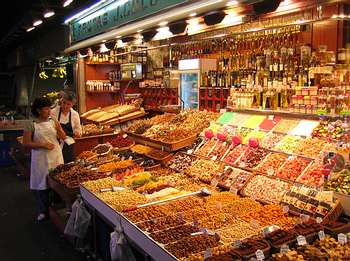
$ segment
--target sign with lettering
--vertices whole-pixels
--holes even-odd
[[[136,20],[156,13],[160,11],[171,7],[180,4],[187,2],[189,0],[169,0],[165,1],[159,0],[116,0],[102,6],[94,12],[72,21],[70,29],[71,37],[72,42],[76,42],[96,35],[105,31],[116,28]]]

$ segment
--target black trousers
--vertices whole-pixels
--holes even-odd
[[[34,191],[37,199],[38,209],[39,213],[43,213],[47,215],[49,214],[49,189],[45,189],[47,190],[36,190]]]
[[[74,155],[74,150],[73,145],[67,145],[65,142],[62,150],[63,157],[64,159],[64,163],[68,163],[73,161],[75,160]]]

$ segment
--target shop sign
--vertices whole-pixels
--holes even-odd
[[[79,19],[72,21],[70,30],[72,43],[73,42],[79,41],[106,31],[110,29],[119,27],[133,21],[156,13],[162,10],[170,7],[176,5],[187,2],[189,0],[165,0],[167,1],[159,0],[116,0],[118,1],[113,1],[97,10],[93,13]]]

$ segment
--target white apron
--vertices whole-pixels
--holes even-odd
[[[43,190],[48,189],[47,181],[47,177],[50,169],[52,169],[64,162],[61,149],[59,143],[57,139],[57,133],[54,121],[50,119],[49,121],[38,123],[34,123],[34,129],[33,142],[37,142],[44,143],[48,142],[54,144],[55,146],[53,150],[41,149],[32,149],[31,156],[31,165],[30,188],[33,190]]]

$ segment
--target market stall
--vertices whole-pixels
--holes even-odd
[[[302,1],[282,1],[264,8],[254,1],[223,1],[198,3],[174,1],[174,5],[154,12],[151,18],[147,10],[142,21],[136,20],[126,29],[122,26],[93,37],[78,26],[79,22],[88,21],[89,16],[75,18],[71,21],[73,44],[67,51],[79,51],[79,67],[83,76],[79,84],[79,91],[85,102],[82,117],[101,131],[107,130],[110,122],[120,122],[121,113],[116,108],[108,109],[119,99],[121,109],[144,116],[143,112],[129,111],[130,105],[123,102],[126,93],[132,93],[142,98],[144,109],[160,112],[166,108],[185,109],[175,113],[166,113],[145,119],[134,120],[120,128],[123,137],[134,141],[124,151],[108,149],[109,144],[102,144],[100,154],[107,153],[103,157],[87,147],[79,152],[85,160],[73,172],[63,171],[58,172],[71,184],[79,186],[82,197],[94,219],[101,220],[105,227],[93,226],[95,233],[106,239],[112,231],[123,235],[146,257],[157,260],[247,260],[251,258],[279,260],[303,260],[311,256],[316,259],[349,258],[349,247],[347,243],[349,204],[348,176],[349,172],[349,61],[347,60],[345,14],[347,7],[345,3]],[[108,242],[98,242],[104,245],[93,249],[98,253],[109,253]],[[114,7],[107,4],[106,18]],[[107,142],[95,140],[93,146]],[[92,26],[96,33],[100,30]]]

